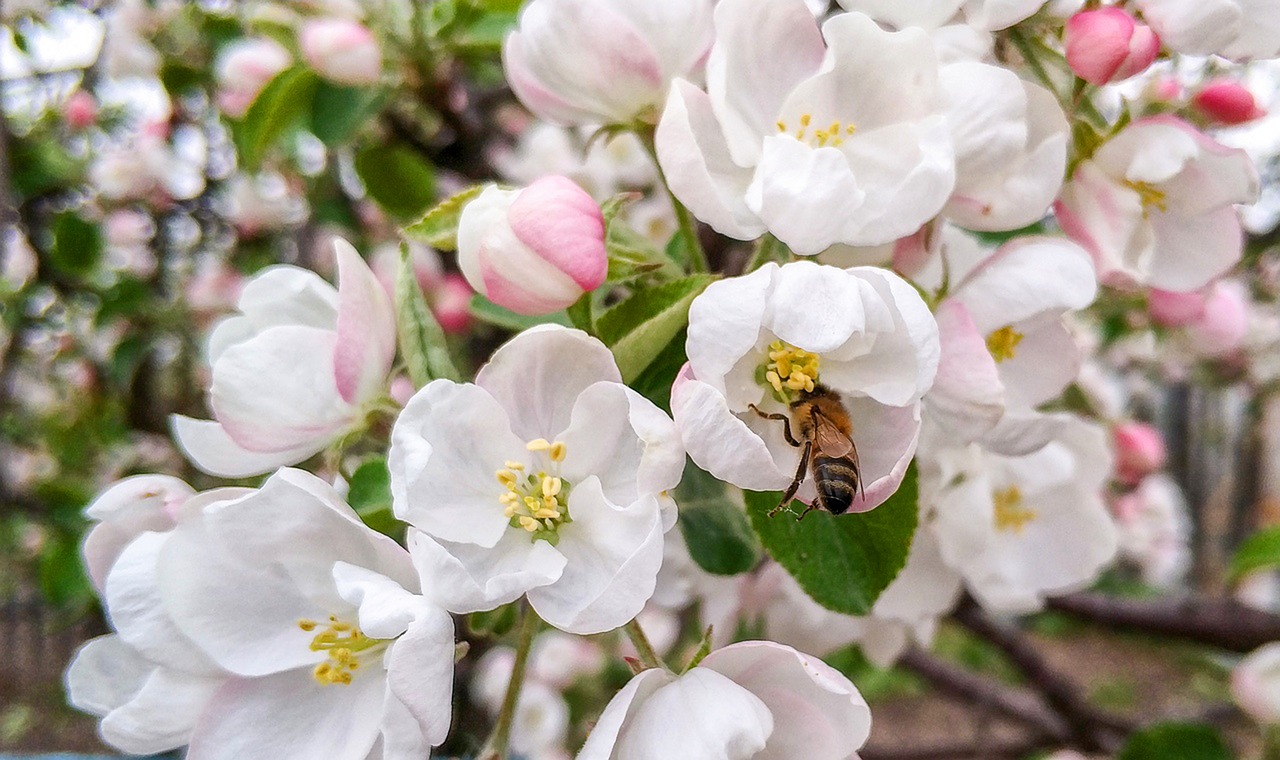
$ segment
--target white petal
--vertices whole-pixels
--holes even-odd
[[[1003,246],[956,288],[954,297],[968,309],[978,330],[985,334],[1046,312],[1057,314],[1084,308],[1093,302],[1097,291],[1096,278],[1087,253],[1074,243],[1060,238],[1038,237],[1023,237]]]
[[[404,635],[393,644],[388,659],[388,681],[392,694],[417,720],[423,736],[432,746],[443,744],[451,726],[455,644],[454,625],[451,617],[440,609],[430,609],[412,623]]]
[[[381,672],[359,671],[350,685],[323,685],[316,680],[309,668],[300,668],[261,678],[230,680],[215,694],[193,737],[187,753],[188,760],[310,760],[321,757],[331,760],[364,760],[379,734],[387,681]]]
[[[477,375],[476,384],[488,392],[509,415],[511,430],[526,442],[541,438],[553,440],[568,427],[574,403],[587,387],[599,381],[622,382],[613,355],[604,344],[581,331],[553,325],[541,325],[521,333],[498,349]]]
[[[853,501],[850,512],[863,512],[880,505],[898,490],[915,453],[919,437],[921,421],[921,406],[919,402],[903,407],[886,406],[866,397],[843,397],[842,401],[849,412],[854,426],[853,440],[856,446],[861,469],[863,494]]]
[[[847,760],[866,742],[871,726],[870,710],[854,685],[841,674],[818,659],[772,642],[741,642],[711,653],[697,670],[710,669],[727,677],[759,698],[776,718],[766,747],[752,760],[789,760],[802,757],[808,760]]]
[[[188,743],[209,702],[221,684],[221,680],[160,668],[152,673],[137,694],[127,703],[107,716],[103,721],[100,728],[102,736],[109,744],[131,754],[146,755],[168,751]]]
[[[975,440],[997,424],[1004,412],[1004,391],[996,365],[986,345],[985,336],[978,330],[964,304],[949,298],[938,307],[937,317],[942,353],[935,384],[925,399],[925,415],[932,423],[938,425],[949,443],[963,444]]]
[[[337,338],[333,359],[337,388],[343,399],[352,404],[359,404],[372,398],[384,390],[396,351],[396,327],[394,310],[383,288],[369,267],[350,244],[340,239],[334,240],[339,276],[339,309],[336,326]]]
[[[831,352],[845,345],[855,333],[868,331],[866,300],[858,279],[841,270],[807,261],[799,261],[780,268],[773,278],[773,287],[769,299],[770,311],[765,321],[766,326],[780,339],[805,350],[820,354]]]
[[[837,243],[867,245],[885,242],[847,234],[851,219],[858,219],[868,192],[852,170],[845,154],[833,147],[813,148],[788,134],[765,137],[761,158],[746,195],[747,204],[775,236],[799,255],[814,255]]]
[[[156,666],[147,660],[114,633],[91,639],[78,649],[69,665],[64,678],[69,703],[78,709],[99,716],[104,716],[126,703],[138,692]]]
[[[373,638],[392,639],[402,635],[413,621],[424,613],[429,606],[422,596],[412,593],[396,582],[377,572],[340,561],[333,566],[333,577],[339,594],[348,602],[358,608],[358,626],[363,633]]]
[[[782,490],[791,481],[793,462],[785,472],[775,460],[764,440],[730,411],[723,395],[707,383],[690,379],[677,386],[672,395],[673,414],[684,445],[689,455],[697,465],[720,479],[742,488],[758,491]]]
[[[562,575],[566,562],[564,556],[545,541],[532,541],[523,530],[507,529],[493,548],[480,548],[473,545],[439,542],[420,532],[412,532],[410,539],[411,552],[420,575],[424,593],[428,598],[456,614],[489,610],[518,599],[529,590],[555,582]]]
[[[747,167],[759,162],[760,137],[776,132],[775,124],[787,96],[796,85],[819,70],[825,53],[825,45],[812,15],[800,0],[721,0],[715,12],[716,42],[707,65],[708,90],[714,112],[723,125],[733,159],[739,166]],[[772,51],[771,55],[761,55],[761,51]]]
[[[693,757],[702,760],[746,760],[759,756],[775,726],[783,721],[782,716],[776,721],[766,705],[754,694],[709,668],[699,667],[652,693],[635,711],[624,728],[612,757],[634,760],[663,760],[676,757]]]
[[[653,594],[662,560],[663,530],[658,504],[652,496],[645,497],[627,507],[614,506],[604,497],[598,479],[593,477],[574,485],[568,502],[572,521],[559,528],[560,540],[556,548],[566,559],[563,573],[555,583],[530,590],[528,599],[540,616],[550,624],[567,632],[588,635],[618,628],[636,616]]]
[[[293,448],[269,452],[248,450],[233,441],[219,421],[199,420],[175,414],[170,417],[170,426],[173,436],[187,458],[201,471],[214,476],[229,478],[244,478],[269,472],[283,466],[298,464],[323,450],[329,442],[326,438],[310,441]]]
[[[1243,234],[1238,213],[1234,207],[1229,206],[1215,212],[1195,217],[1184,217],[1157,211],[1152,214],[1151,224],[1155,232],[1156,242],[1146,282],[1153,287],[1178,292],[1186,292],[1202,287],[1226,272],[1239,261],[1243,250]]]
[[[686,350],[690,365],[696,376],[722,393],[726,391],[724,378],[742,358],[754,349],[759,340],[773,282],[780,270],[776,264],[771,263],[747,275],[713,282],[690,305],[688,336]]]
[[[480,387],[436,379],[413,396],[395,423],[388,460],[396,516],[443,540],[493,546],[503,534],[508,524],[498,497],[505,492],[495,475],[510,460],[524,461],[528,456],[523,441],[512,434],[508,415],[498,401]]]
[[[619,756],[615,751],[620,734],[629,723],[631,717],[637,713],[644,703],[654,692],[673,681],[675,677],[664,669],[648,669],[635,676],[610,701],[590,732],[577,760],[613,760]]]
[[[746,204],[745,196],[752,177],[751,170],[734,164],[707,94],[685,80],[676,80],[673,84],[655,135],[656,154],[672,193],[698,218],[726,236],[748,241],[763,233],[765,226]]]

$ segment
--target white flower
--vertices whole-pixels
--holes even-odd
[[[716,41],[707,68],[707,93],[680,79],[674,84],[657,132],[657,155],[673,192],[696,216],[730,237],[750,240],[768,230],[799,254],[813,255],[836,243],[876,246],[910,234],[940,211],[955,185],[955,166],[934,50],[926,34],[918,28],[890,34],[862,14],[841,14],[827,21],[820,32],[802,0],[722,0],[716,10]]]
[[[602,343],[575,330],[543,325],[520,334],[496,352],[471,385],[435,380],[412,398],[395,424],[389,458],[396,515],[420,530],[410,539],[416,560],[454,594],[449,607],[458,612],[493,608],[526,594],[539,615],[554,626],[573,633],[594,633],[613,629],[633,618],[651,595],[662,558],[664,532],[673,523],[663,518],[664,492],[679,483],[685,458],[672,421],[650,402],[623,385],[612,355]]]
[[[292,56],[279,42],[268,37],[254,37],[240,39],[226,45],[219,53],[215,62],[215,74],[218,85],[217,102],[222,111],[232,118],[242,118],[264,87],[276,76],[291,64]]]
[[[962,574],[968,587],[985,608],[1001,612],[1021,613],[1038,610],[1045,596],[1073,591],[1088,584],[1113,560],[1117,550],[1116,529],[1101,496],[1110,471],[1110,458],[1104,430],[1076,418],[1065,418],[1057,439],[1032,454],[1013,458],[992,453],[976,445],[934,454],[925,473],[932,482],[925,492],[938,494],[931,504],[931,527],[945,562]]]
[[[1092,254],[1102,282],[1119,285],[1139,284],[1177,292],[1198,289],[1225,272],[1240,259],[1243,244],[1241,226],[1234,204],[1254,202],[1258,192],[1258,174],[1246,153],[1216,143],[1190,125],[1172,116],[1155,116],[1132,123],[1080,165],[1064,189],[1055,210],[1063,230]]]
[[[835,393],[850,415],[866,498],[854,498],[852,511],[874,509],[898,489],[915,449],[920,426],[920,398],[931,387],[939,361],[938,327],[918,293],[893,272],[869,267],[844,270],[805,261],[779,267],[773,263],[745,276],[713,283],[691,305],[687,352],[690,362],[672,390],[672,409],[686,448],[696,464],[724,481],[755,491],[784,490],[795,476],[802,449],[785,441],[783,422],[764,418],[750,409],[753,404],[765,413],[784,413],[801,392],[824,387]],[[796,497],[808,503],[817,493],[809,478]]]
[[[85,516],[96,523],[85,537],[83,548],[84,561],[90,578],[99,592],[103,589],[107,575],[121,552],[136,538],[146,532],[166,532],[175,525],[181,508],[195,493],[194,489],[178,478],[162,475],[137,475],[115,483],[95,498],[85,511]]]
[[[938,28],[953,21],[958,14],[963,13],[965,23],[983,31],[994,31],[1006,28],[1030,17],[1045,5],[1045,0],[934,0],[930,2],[903,2],[899,0],[840,0],[841,5],[851,11],[860,11],[901,28],[916,26],[928,28]]]
[[[306,472],[283,469],[257,490],[205,507],[200,519],[186,520],[151,548],[151,563],[168,624],[153,631],[156,638],[176,629],[230,676],[213,696],[196,726],[187,756],[191,760],[308,759],[365,760],[378,742],[386,757],[423,757],[446,737],[450,722],[454,643],[452,618],[417,594],[420,583],[408,553],[392,540],[365,527],[332,487]],[[108,606],[115,621],[122,607],[111,599],[111,584],[124,561],[122,557],[108,582]],[[154,614],[155,600],[132,606],[139,615]]]
[[[335,245],[340,283],[336,289],[313,272],[286,265],[266,269],[246,284],[237,304],[241,313],[219,323],[210,336],[207,351],[213,377],[208,399],[216,421],[204,421],[176,415],[171,419],[174,435],[188,456],[202,471],[226,477],[244,477],[302,461],[330,446],[344,434],[363,425],[370,406],[385,396],[396,347],[395,317],[390,301],[367,265],[347,242],[336,240]]]
[[[710,653],[699,666],[679,676],[660,669],[647,670],[636,676],[607,706],[578,756],[578,760],[632,760],[636,758],[731,758],[735,760],[849,760],[867,739],[871,723],[869,709],[852,682],[820,660],[772,642],[742,642]]]
[[[1119,543],[1122,555],[1140,568],[1144,580],[1151,585],[1163,588],[1174,586],[1182,579],[1191,563],[1190,533],[1191,528],[1188,509],[1184,495],[1174,480],[1165,473],[1145,477],[1133,492],[1117,497],[1112,504],[1119,532]]]
[[[1271,0],[1138,0],[1137,4],[1144,17],[1166,46],[1181,53],[1195,55],[1220,54],[1231,59],[1273,58],[1280,52],[1280,6]]]
[[[625,124],[638,119],[653,119],[673,78],[694,76],[701,67],[711,43],[712,0],[647,0],[642,4],[629,0],[535,0],[524,5],[517,29],[508,36],[503,47],[503,61],[509,83],[522,102],[540,117],[560,125]]]
[[[1068,124],[1054,95],[1041,86],[1024,81],[1008,69],[976,62],[958,62],[942,67],[939,79],[949,105],[947,117],[956,156],[956,189],[942,213],[964,228],[976,230],[1018,230],[1043,218],[1061,189],[1067,162]]]
[[[934,389],[926,397],[926,416],[950,446],[981,439],[988,448],[1008,454],[1028,453],[1046,444],[1057,430],[1056,419],[1035,413],[1035,408],[1059,396],[1079,372],[1083,356],[1063,318],[1070,311],[1085,308],[1095,299],[1097,284],[1088,255],[1078,246],[1063,238],[1021,237],[1007,243],[962,278],[938,308],[937,319],[942,336],[942,357]]]
[[[1280,643],[1270,643],[1256,650],[1238,664],[1231,675],[1231,693],[1237,704],[1253,719],[1264,726],[1280,725]]]

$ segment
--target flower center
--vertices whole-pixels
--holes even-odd
[[[840,121],[834,121],[828,126],[824,128],[820,127],[811,132],[809,131],[812,124],[812,114],[806,113],[799,118],[799,126],[793,135],[799,140],[807,143],[813,147],[838,147],[842,145],[845,137],[853,135],[857,129],[856,125],[851,124],[847,125]],[[787,123],[780,120],[776,124],[779,133],[792,134]]]
[[[1143,214],[1146,218],[1153,207],[1162,212],[1167,212],[1167,194],[1148,182],[1125,180],[1121,184],[1138,194],[1143,207]]]
[[[986,344],[990,353],[997,363],[1002,363],[1007,360],[1015,358],[1017,348],[1025,336],[1008,325],[991,333],[986,340]]]
[[[331,615],[323,629],[319,621],[304,619],[298,622],[299,628],[305,632],[317,631],[310,645],[311,651],[327,653],[327,659],[316,666],[313,672],[314,678],[322,685],[348,685],[352,682],[355,671],[360,668],[360,657],[382,651],[389,642],[367,637],[355,626]]]
[[[776,340],[769,345],[767,353],[768,361],[758,366],[756,373],[756,379],[759,384],[769,387],[778,401],[785,404],[793,403],[800,392],[813,392],[819,376],[820,356],[796,347],[781,340]]]
[[[1037,512],[1028,508],[1023,505],[1023,499],[1020,489],[1014,486],[992,492],[996,526],[999,531],[1011,531],[1019,535],[1025,526],[1038,517]]]
[[[555,546],[558,542],[558,527],[572,521],[568,513],[569,484],[560,477],[559,466],[565,459],[566,449],[564,442],[549,442],[544,439],[536,439],[527,443],[527,450],[544,456],[550,462],[546,468],[532,473],[522,462],[508,461],[496,474],[497,479],[507,490],[498,497],[504,507],[504,513],[513,528],[520,528],[529,533],[532,541],[545,540]]]

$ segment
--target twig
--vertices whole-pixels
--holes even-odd
[[[990,706],[997,713],[1026,725],[1032,729],[1036,738],[1055,743],[1066,742],[1070,735],[1070,727],[1062,718],[1044,706],[1029,690],[1007,685],[946,662],[919,649],[911,649],[900,659],[899,664],[926,679],[942,692],[967,701]]]
[[[1115,752],[1123,738],[1133,727],[1121,719],[1097,709],[1081,696],[1076,685],[1053,669],[1020,629],[990,619],[972,599],[965,599],[954,614],[954,619],[973,633],[999,648],[1026,677],[1032,686],[1068,723],[1074,744],[1087,751]]]
[[[1057,746],[1053,741],[1040,738],[1024,738],[1001,741],[988,739],[982,742],[969,742],[943,743],[913,747],[880,748],[873,745],[859,752],[859,756],[864,760],[999,760],[1006,758],[1022,758],[1038,750]]]
[[[1055,598],[1048,603],[1050,608],[1098,623],[1148,633],[1171,636],[1240,653],[1248,652],[1272,641],[1280,640],[1280,616],[1254,609],[1229,599],[1220,599],[1197,595],[1176,599],[1124,599],[1093,593],[1082,592]]]

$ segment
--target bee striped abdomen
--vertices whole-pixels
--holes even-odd
[[[859,486],[859,471],[849,457],[836,457],[816,456],[812,466],[816,486],[821,507],[833,514],[843,514],[850,508]]]

